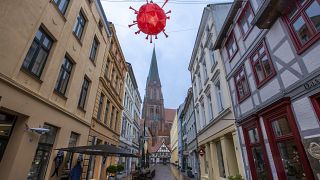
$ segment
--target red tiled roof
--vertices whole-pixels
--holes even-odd
[[[176,115],[176,109],[166,109],[165,107],[165,121],[168,122],[172,123],[173,122]]]

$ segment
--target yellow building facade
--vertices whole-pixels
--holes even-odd
[[[95,122],[91,124],[93,117],[96,117],[96,101],[102,89],[102,68],[109,54],[111,32],[99,0],[79,0],[75,1],[65,0],[54,0],[48,1],[38,0],[18,1],[4,0],[0,2],[1,12],[0,21],[1,25],[0,34],[0,55],[1,59],[0,74],[0,167],[1,179],[61,179],[57,176],[50,177],[54,172],[55,166],[54,159],[58,153],[54,149],[64,147],[87,145],[95,132],[107,132],[99,129],[99,125]],[[120,124],[114,126],[110,133],[102,136],[113,137],[109,141],[117,145],[118,134]],[[64,161],[58,170],[60,176],[64,171],[69,169],[67,162],[71,160],[70,155],[65,153]],[[112,96],[112,102],[121,115],[121,94]],[[84,160],[83,165],[86,173],[86,162]],[[78,161],[76,154],[72,162]],[[88,175],[82,173],[83,178]],[[124,73],[123,68],[119,74]]]
[[[175,121],[173,121],[170,133],[170,139],[171,143],[170,141],[171,149],[171,156],[170,163],[177,165],[178,165],[178,118],[176,114],[174,120]]]

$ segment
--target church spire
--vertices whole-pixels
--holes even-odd
[[[160,81],[158,70],[156,55],[155,51],[155,47],[154,46],[153,51],[150,67],[147,81],[150,82],[157,81],[161,82]]]

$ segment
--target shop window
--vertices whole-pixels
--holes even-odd
[[[219,169],[219,173],[220,177],[226,178],[226,176],[224,164],[222,149],[221,145],[221,141],[218,141],[216,144],[217,153],[218,163]]]
[[[245,142],[247,150],[249,163],[252,174],[253,179],[256,180],[267,180],[271,179],[272,176],[271,176],[267,157],[261,130],[257,120],[253,119],[250,123],[243,126],[243,131],[245,139]]]
[[[311,101],[313,105],[315,112],[317,115],[320,121],[320,93],[317,94],[311,97]]]
[[[57,92],[60,94],[65,95],[65,94],[68,84],[70,78],[73,65],[73,63],[68,59],[70,58],[65,57],[62,65],[61,66],[57,81],[56,83],[55,90]]]
[[[272,61],[268,52],[267,47],[264,41],[258,45],[258,46],[252,53],[250,56],[250,60],[251,64],[254,74],[256,82],[258,88],[265,84],[269,80],[276,75],[276,74]]]
[[[39,78],[40,77],[44,67],[51,48],[52,46],[53,41],[51,37],[42,29],[44,28],[39,28],[32,43],[24,60],[22,67],[23,69]]]
[[[249,88],[249,84],[248,83],[246,74],[243,66],[241,66],[239,70],[237,72],[234,77],[236,87],[237,95],[239,103],[240,103],[248,97],[249,97],[251,93]]]
[[[238,47],[235,37],[234,33],[231,33],[229,36],[229,37],[226,43],[226,48],[229,60],[231,61],[237,52],[238,51]]]
[[[28,180],[31,180],[44,179],[47,169],[47,168],[53,147],[58,129],[59,128],[46,124],[42,127],[49,130],[50,131],[41,135],[39,140],[37,149],[33,159],[31,167],[27,177]]]
[[[0,163],[4,154],[12,132],[16,118],[15,116],[0,112]]]
[[[301,179],[299,180],[313,179],[312,171],[310,170],[310,166],[308,163],[307,157],[304,151],[304,149],[300,141],[301,141],[298,130],[295,123],[295,120],[292,115],[290,106],[282,103],[278,103],[278,106],[271,109],[263,116],[264,121],[268,137],[270,144],[271,150],[275,163],[279,179]]]
[[[311,45],[319,39],[320,35],[320,1],[318,0],[292,0],[296,2],[294,3],[294,7],[289,14],[285,19],[286,22],[290,31],[291,37],[292,37],[298,53],[302,53],[305,50]]]
[[[251,23],[254,17],[254,15],[250,2],[248,1],[245,5],[243,9],[239,19],[238,20],[238,24],[239,26],[243,37],[246,38],[246,37],[249,33],[249,32],[253,26],[252,27]]]
[[[67,152],[65,158],[66,156],[64,163],[65,163],[64,168],[65,168],[63,173],[65,174],[63,175],[68,175],[68,169],[69,171],[72,167],[72,165],[73,157],[72,157],[70,152]],[[79,138],[79,134],[73,132],[72,131],[70,135],[68,147],[75,147],[77,144]]]

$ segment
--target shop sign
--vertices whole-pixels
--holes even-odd
[[[320,75],[318,76],[304,84],[305,89],[307,89],[307,90],[320,84]]]
[[[320,178],[320,137],[314,137],[312,138],[305,139],[304,138],[303,143],[308,159],[309,159],[310,167],[311,165],[315,178],[316,176],[319,180]]]

